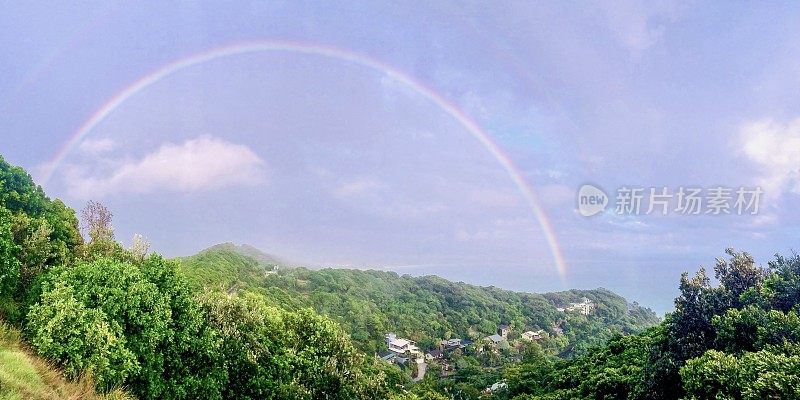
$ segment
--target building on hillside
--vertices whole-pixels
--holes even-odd
[[[395,340],[397,339],[397,335],[394,333],[390,332],[385,335],[385,342],[387,346],[388,346],[390,342]]]
[[[388,343],[388,347],[389,351],[393,352],[400,355],[406,355],[406,354],[417,357],[421,357],[422,353],[420,349],[416,346],[416,343],[407,339],[397,338]]]
[[[386,352],[382,352],[378,353],[377,357],[384,361],[391,363],[395,362],[397,355],[396,353],[388,351],[384,351]]]
[[[412,378],[415,380],[421,380],[424,376],[428,367],[425,362],[426,356],[417,346],[415,342],[404,338],[398,338],[396,334],[392,333],[387,333],[384,338],[389,351],[378,355],[381,359],[387,362],[397,364],[407,369],[413,365],[413,370]]]
[[[456,350],[461,350],[463,351],[473,342],[467,339],[463,339],[453,338],[454,339],[442,340],[439,343],[439,349],[444,353],[448,354]]]
[[[501,342],[505,340],[505,338],[504,338],[498,334],[492,334],[494,335],[487,336],[485,339],[486,341],[492,343],[490,344],[497,345],[501,343]]]
[[[483,390],[483,393],[488,395],[494,393],[507,389],[508,387],[507,383],[500,381],[502,382],[497,382],[488,387]]]
[[[542,335],[544,332],[542,329],[535,331],[527,331],[523,333],[522,332],[521,339],[529,341],[535,341],[543,339]]]
[[[497,334],[506,339],[511,330],[510,326],[506,324],[502,324],[498,326],[497,330]]]
[[[458,348],[463,348],[462,341],[462,339],[454,338],[453,339],[443,340],[440,343],[440,347],[445,350],[452,350]]]
[[[568,307],[564,308],[559,308],[560,311],[569,312],[578,312],[583,315],[587,316],[591,314],[597,306],[589,299],[585,297],[579,302],[571,303]]]
[[[425,355],[425,360],[428,361],[443,359],[444,355],[442,351],[442,350],[437,349],[433,349],[428,351]]]

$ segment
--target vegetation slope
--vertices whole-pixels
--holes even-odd
[[[606,289],[580,290],[544,294],[520,293],[492,287],[483,287],[453,282],[434,276],[417,277],[376,270],[283,268],[273,272],[274,266],[261,263],[230,245],[218,245],[181,260],[181,269],[191,282],[223,290],[243,290],[263,294],[274,305],[291,310],[309,307],[341,324],[363,352],[374,353],[385,349],[384,336],[387,332],[395,332],[416,341],[424,347],[431,347],[441,339],[468,338],[475,340],[495,332],[499,324],[510,324],[516,332],[543,329],[556,338],[556,330],[563,331],[565,337],[553,341],[553,345],[561,355],[581,354],[591,347],[602,344],[614,335],[638,332],[659,322],[655,313],[634,303],[630,304],[622,297]],[[588,316],[556,310],[584,298],[591,300],[597,309]]]

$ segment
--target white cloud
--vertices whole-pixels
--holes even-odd
[[[158,190],[189,192],[210,190],[233,186],[262,184],[266,179],[263,161],[248,147],[209,136],[203,136],[188,140],[180,144],[166,143],[155,151],[141,158],[125,162],[117,166],[107,176],[87,176],[85,167],[76,169],[65,178],[71,195],[82,198],[103,196],[112,193],[146,193]]]
[[[86,139],[81,142],[78,147],[79,151],[85,154],[92,155],[97,155],[101,154],[106,153],[116,148],[116,143],[112,139],[108,138],[102,138],[98,139]]]
[[[747,124],[741,130],[744,154],[758,165],[761,173],[760,184],[766,196],[775,197],[787,190],[796,193],[800,193],[800,118],[786,124],[782,124],[769,120],[760,121]]]

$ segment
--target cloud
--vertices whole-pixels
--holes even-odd
[[[76,168],[65,177],[70,195],[83,198],[104,196],[113,193],[147,193],[159,190],[178,192],[192,192],[219,189],[224,187],[262,184],[266,179],[263,161],[248,147],[209,136],[202,136],[184,142],[180,144],[166,143],[155,151],[140,158],[125,162],[117,166],[107,176],[86,176],[87,167]]]
[[[79,151],[85,154],[92,155],[97,155],[109,152],[116,148],[116,143],[112,139],[108,138],[103,138],[101,139],[86,139],[81,142],[78,148]]]
[[[796,193],[800,193],[800,117],[786,124],[777,123],[771,120],[764,120],[746,124],[741,130],[741,135],[743,142],[743,152],[749,159],[757,164],[761,173],[759,184],[764,190],[766,196],[776,197],[787,190]]]

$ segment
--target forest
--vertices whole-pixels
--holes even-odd
[[[197,290],[247,291],[262,294],[277,307],[293,310],[310,308],[338,322],[349,334],[360,350],[370,354],[378,352],[385,347],[384,336],[387,332],[397,332],[415,341],[425,348],[433,347],[437,340],[455,338],[477,339],[492,334],[500,324],[508,324],[517,332],[542,329],[555,336],[556,328],[563,332],[563,337],[548,342],[553,354],[565,357],[583,353],[591,347],[603,344],[615,334],[628,334],[642,330],[656,324],[659,318],[652,311],[636,304],[630,304],[622,297],[605,289],[579,290],[542,294],[512,292],[494,287],[481,287],[458,282],[452,282],[436,276],[413,277],[385,271],[327,268],[314,270],[302,267],[287,267],[273,261],[269,255],[261,255],[261,262],[256,260],[250,246],[238,246],[228,243],[211,247],[193,256],[181,259],[181,270]],[[563,312],[556,309],[586,297],[597,306],[591,316]]]
[[[225,244],[188,258],[171,260],[150,252],[148,242],[138,235],[127,248],[115,238],[110,209],[92,201],[78,214],[59,200],[49,199],[24,170],[0,161],[0,398],[283,399],[783,399],[800,398],[800,256],[778,256],[762,267],[749,254],[729,249],[713,268],[713,278],[704,270],[676,278],[680,291],[674,310],[659,322],[652,312],[603,289],[536,295],[450,282],[437,277],[409,277],[389,272],[285,267],[280,260]],[[409,372],[375,357],[390,330],[413,339],[423,348],[434,346],[440,339],[463,338],[477,342],[500,324],[508,324],[514,331],[541,329],[546,339],[492,351],[468,348],[455,356],[451,374],[427,373],[423,380],[413,381]],[[590,315],[568,314],[558,309],[584,298],[597,306]]]

